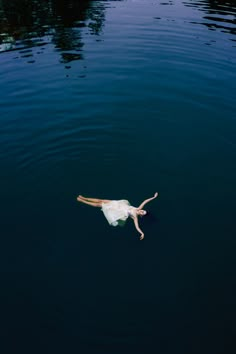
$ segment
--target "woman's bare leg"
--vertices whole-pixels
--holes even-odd
[[[84,200],[79,197],[77,197],[77,201],[81,202],[85,204],[90,205],[94,207],[102,207],[102,202],[90,202],[86,200]]]
[[[80,194],[78,198],[82,199],[80,200],[88,201],[94,203],[105,203],[110,202],[110,200],[100,199],[94,198],[90,198],[84,197],[81,195]]]

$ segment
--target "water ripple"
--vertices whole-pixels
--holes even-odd
[[[212,2],[205,0],[201,1],[185,1],[183,2],[186,7],[193,7],[207,15],[202,16],[203,21],[193,21],[190,23],[196,24],[200,24],[206,26],[210,30],[219,30],[225,33],[229,33],[235,36],[236,32],[236,7],[234,3],[226,2],[222,3],[221,1],[215,1],[213,4]]]
[[[151,127],[175,127],[178,131],[193,123],[189,111],[203,112],[210,117],[218,116],[219,106],[227,117],[228,129],[221,141],[229,145],[233,140],[233,121],[232,117],[235,104],[235,54],[233,46],[235,42],[235,7],[231,5],[213,5],[205,0],[180,3],[168,2],[169,7],[160,2],[148,2],[149,7],[141,1],[116,2],[100,2],[87,4],[84,11],[75,11],[78,4],[64,17],[56,12],[36,12],[35,17],[25,30],[26,18],[22,16],[20,22],[15,24],[6,7],[0,16],[2,22],[9,19],[2,28],[1,43],[3,52],[1,56],[2,62],[1,82],[4,88],[0,99],[1,109],[0,127],[2,134],[0,159],[13,161],[25,176],[34,168],[47,169],[70,160],[86,165],[96,157],[109,166],[120,160],[122,156],[132,156],[134,147],[142,154],[139,144],[143,134],[150,137],[149,145],[154,144],[157,131]],[[24,68],[28,59],[37,59],[37,53],[44,54],[32,65],[33,69]],[[187,111],[188,115],[171,113],[167,114],[168,107],[175,107],[176,112]],[[217,31],[206,31],[213,26]],[[213,118],[209,118],[210,124],[214,125]],[[195,25],[204,23],[204,28]],[[69,69],[65,75],[64,68]],[[16,58],[15,51],[19,52]]]

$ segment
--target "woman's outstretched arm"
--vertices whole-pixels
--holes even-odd
[[[138,218],[136,215],[134,218],[133,216],[134,223],[136,230],[140,233],[141,237],[140,235],[140,240],[143,240],[144,238],[144,234],[140,228],[138,222]]]
[[[138,208],[138,209],[142,209],[144,206],[146,204],[157,197],[158,195],[157,191],[154,195],[154,197],[152,197],[143,201]]]

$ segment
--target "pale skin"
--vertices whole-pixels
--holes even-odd
[[[140,240],[143,240],[144,238],[144,234],[142,230],[140,229],[138,221],[138,216],[143,216],[147,213],[143,208],[145,205],[154,199],[157,198],[158,194],[159,193],[155,193],[153,197],[146,199],[136,208],[134,208],[134,215],[130,215],[134,222],[134,225],[136,229],[140,234]],[[81,195],[80,194],[77,198],[77,201],[94,207],[98,207],[101,208],[102,206],[102,204],[107,203],[112,201],[110,200],[104,199],[90,198],[84,197]]]

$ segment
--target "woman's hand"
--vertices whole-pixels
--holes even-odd
[[[144,238],[144,234],[140,228],[138,222],[138,218],[136,215],[133,219],[136,230],[140,233],[141,237],[140,235],[140,240],[143,240]]]
[[[158,193],[156,192],[153,197],[149,198],[145,200],[139,205],[138,209],[143,209],[144,205],[145,205],[149,202],[154,199],[158,196]]]

